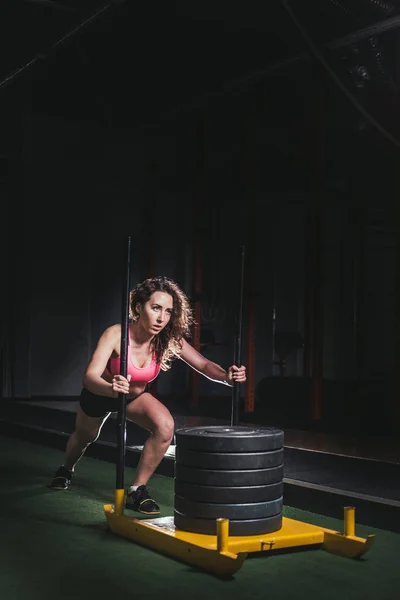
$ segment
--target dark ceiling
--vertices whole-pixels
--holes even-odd
[[[375,116],[388,120],[396,114],[398,105],[396,61],[398,29],[400,22],[400,0],[305,0],[301,2],[278,0],[254,0],[250,2],[197,0],[150,0],[141,3],[130,0],[101,3],[97,0],[3,0],[1,7],[1,30],[0,93],[9,93],[27,83],[27,97],[34,107],[66,116],[84,116],[94,111],[116,122],[121,114],[128,114],[139,120],[148,120],[182,106],[189,106],[218,94],[270,77],[288,78],[302,72],[301,68],[313,55],[310,40],[322,51],[342,82],[367,103]],[[304,83],[305,88],[309,83],[309,74]]]

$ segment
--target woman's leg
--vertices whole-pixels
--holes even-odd
[[[71,482],[75,465],[80,459],[84,453],[87,447],[97,439],[100,433],[102,426],[108,417],[110,413],[100,417],[90,417],[84,413],[79,406],[76,417],[75,431],[71,435],[67,443],[64,464],[60,466],[54,475],[49,487],[55,490],[67,490]]]
[[[70,471],[73,471],[76,464],[80,459],[89,445],[98,439],[102,426],[111,413],[109,413],[101,417],[91,417],[85,414],[79,406],[76,416],[75,430],[70,437],[67,443],[64,463],[64,467]]]
[[[135,423],[141,427],[152,432],[144,445],[135,475],[133,483],[134,486],[146,485],[152,475],[164,456],[171,442],[174,432],[174,420],[171,414],[167,408],[153,396],[149,393],[145,392],[136,399],[130,402],[126,408],[126,415],[127,419]]]

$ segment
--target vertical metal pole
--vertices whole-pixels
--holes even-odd
[[[244,413],[254,412],[255,404],[255,368],[256,346],[256,299],[260,294],[259,278],[256,274],[257,234],[259,219],[258,204],[257,200],[260,187],[260,170],[257,166],[258,162],[259,147],[258,134],[265,110],[265,104],[266,85],[263,80],[249,90],[246,117],[246,131],[244,147],[244,172],[246,185],[247,209],[246,252],[248,257],[247,292],[246,313],[247,317],[246,326],[246,371],[247,375],[244,402]]]
[[[239,298],[238,310],[236,318],[236,330],[234,350],[234,362],[236,366],[241,366],[242,329],[243,313],[243,298],[244,276],[245,252],[244,246],[241,246],[241,266],[240,275]],[[240,383],[234,381],[233,385],[232,398],[231,425],[233,426],[237,425],[239,421],[240,401]]]
[[[395,263],[394,299],[394,346],[393,365],[396,365],[392,371],[393,390],[390,396],[392,409],[391,410],[392,424],[396,431],[400,433],[400,404],[398,400],[400,396],[400,374],[397,366],[400,361],[400,234],[399,236],[400,228],[400,162],[398,157],[394,164],[395,174],[394,182],[393,215],[396,248]],[[400,74],[399,70],[400,64],[400,41],[397,34],[395,37],[395,68],[394,70],[396,86],[400,85]],[[395,113],[397,126],[399,126],[397,109]]]
[[[206,177],[207,169],[207,114],[203,111],[197,116],[195,126],[195,167],[196,189],[196,201],[193,205],[192,222],[195,226],[192,234],[194,242],[194,280],[193,284],[194,306],[194,322],[192,333],[192,343],[196,350],[200,351],[201,306],[201,301],[203,269],[203,256],[202,245],[207,238],[206,229],[206,223],[204,213],[204,208],[206,200],[206,191],[207,181]],[[200,377],[198,372],[192,369],[189,374],[190,390],[190,404],[191,408],[197,407],[199,403],[199,397]]]
[[[321,245],[322,247],[321,232],[321,211],[317,208],[313,210],[312,223],[313,248],[314,256],[312,259],[313,279],[312,302],[312,323],[313,327],[312,332],[312,366],[311,381],[312,385],[311,398],[311,420],[318,421],[322,419],[322,398],[323,376],[323,325],[322,284]]]
[[[247,329],[247,345],[246,368],[247,380],[245,397],[244,402],[244,409],[246,413],[254,412],[255,406],[255,360],[256,316],[256,304],[254,296],[253,294],[249,300],[249,306],[247,312],[248,316]]]
[[[123,280],[122,296],[121,329],[120,366],[120,374],[127,378],[127,359],[129,326],[129,306],[130,284],[131,243],[131,238],[128,236],[126,244],[125,268]],[[116,489],[121,490],[124,488],[124,475],[126,442],[126,394],[119,393],[119,407],[117,421],[117,456]]]
[[[193,288],[194,298],[194,321],[192,333],[192,344],[199,353],[201,349],[200,342],[201,312],[202,275],[202,265],[203,259],[202,252],[199,241],[195,242],[194,255],[194,284]],[[199,374],[197,371],[190,369],[190,386],[191,390],[190,399],[190,406],[193,408],[198,406],[199,400]]]
[[[323,245],[323,238],[322,227],[324,222],[325,168],[326,155],[325,148],[326,121],[325,114],[326,95],[325,80],[318,70],[316,74],[315,104],[310,105],[310,120],[315,136],[308,136],[310,159],[315,168],[313,181],[315,186],[313,202],[309,209],[308,221],[306,225],[306,262],[305,285],[306,292],[305,307],[305,336],[306,340],[304,372],[305,376],[310,378],[311,387],[310,410],[310,420],[316,422],[322,420],[323,408],[323,352],[324,342],[323,319],[323,257],[322,253]]]

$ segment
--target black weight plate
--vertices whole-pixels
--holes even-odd
[[[230,426],[202,426],[198,427],[188,427],[175,430],[176,446],[193,450],[201,451],[224,452],[261,452],[279,449],[283,447],[284,443],[284,434],[282,430],[274,427]]]
[[[252,452],[242,453],[230,452],[226,453],[214,452],[205,452],[190,450],[176,445],[175,452],[175,461],[183,465],[201,468],[222,469],[230,470],[251,469],[263,469],[277,466],[283,463],[284,452],[283,448],[276,450],[265,452]]]
[[[267,502],[278,498],[283,495],[283,481],[267,485],[231,487],[227,486],[223,487],[217,486],[200,485],[193,483],[189,483],[175,479],[174,484],[174,490],[176,494],[192,500],[200,502],[221,503],[234,503]]]
[[[249,520],[260,519],[276,515],[282,511],[283,501],[282,497],[268,502],[252,503],[238,504],[240,503],[224,504],[206,503],[193,501],[183,497],[175,495],[174,500],[174,509],[183,514],[189,515],[193,517],[210,519],[225,518],[232,520]]]
[[[233,470],[223,470],[199,469],[175,463],[174,467],[176,479],[191,483],[196,483],[202,485],[215,486],[213,485],[224,486],[234,486],[265,485],[280,482],[283,478],[283,464],[269,469]]]
[[[229,536],[257,535],[271,533],[280,530],[282,526],[282,513],[274,516],[262,519],[246,520],[237,520],[229,521]],[[202,519],[193,517],[174,511],[174,522],[176,529],[180,529],[184,531],[209,535],[216,535],[217,527],[215,519]]]

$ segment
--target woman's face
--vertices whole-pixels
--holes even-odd
[[[139,314],[139,321],[141,326],[153,335],[157,334],[167,325],[171,318],[173,310],[173,299],[171,295],[164,292],[156,291],[151,296],[149,300],[142,306],[138,303],[135,308]]]

